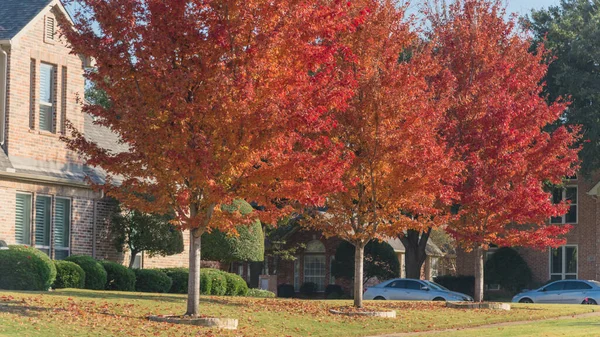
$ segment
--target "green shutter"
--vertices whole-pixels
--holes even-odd
[[[69,238],[70,216],[70,200],[66,199],[56,199],[55,202],[54,227],[54,246],[56,247],[65,248],[69,247]]]
[[[16,194],[15,227],[15,242],[18,244],[22,244],[29,245],[30,243],[31,212],[31,195],[23,194]]]
[[[50,212],[51,198],[46,196],[39,196],[36,198],[35,211],[36,218],[35,221],[35,244],[39,246],[50,246]]]

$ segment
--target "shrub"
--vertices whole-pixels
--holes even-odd
[[[84,288],[85,284],[85,273],[83,269],[78,265],[72,262],[62,260],[58,260],[54,262],[57,272],[56,280],[54,281],[53,288],[57,289],[64,288]]]
[[[280,284],[277,289],[277,296],[281,298],[290,298],[294,297],[295,293],[294,286],[293,286],[289,284]]]
[[[162,269],[159,269],[163,272],[172,280],[172,285],[168,292],[171,293],[175,293],[184,294],[188,292],[188,283],[189,273],[188,269],[184,268],[166,268]]]
[[[317,293],[318,287],[316,283],[312,282],[304,282],[299,289],[301,294],[307,296],[311,296]]]
[[[107,274],[103,266],[97,261],[90,256],[76,255],[71,255],[64,260],[68,261],[73,262],[80,266],[84,270],[85,274],[85,289],[98,290],[104,290],[107,280]]]
[[[246,296],[248,291],[248,287],[245,281],[239,275],[231,273],[224,272],[222,273],[225,277],[227,282],[227,289],[225,295],[230,296]]]
[[[514,294],[529,286],[532,281],[532,274],[530,268],[517,251],[511,248],[505,247],[497,250],[489,259],[485,265],[485,278],[486,284],[498,284],[504,289]]]
[[[13,290],[48,290],[56,278],[56,268],[53,262],[42,252],[32,247],[20,246],[11,246],[6,250],[0,250],[0,289]]]
[[[461,275],[457,276],[449,275],[444,275],[433,278],[435,282],[451,290],[473,296],[475,280],[474,276],[467,276]]]
[[[135,273],[131,270],[120,264],[110,261],[99,261],[102,265],[107,273],[107,281],[105,286],[105,290],[131,291],[135,291],[136,277]]]
[[[330,284],[326,287],[325,292],[325,297],[328,299],[340,299],[344,293],[342,287],[339,285],[334,284]]]
[[[210,277],[210,274],[201,269],[200,280],[200,290],[201,294],[205,295],[209,295],[211,294],[212,284],[212,277]]]
[[[392,246],[386,242],[381,242],[376,240],[372,240],[364,247],[364,264],[363,269],[365,282],[375,277],[380,281],[391,279],[397,277],[400,273],[400,265],[396,254]],[[349,280],[354,278],[355,268],[354,264],[355,248],[352,244],[346,241],[342,241],[337,248],[335,254],[335,258],[332,264],[332,275],[337,278],[343,278]]]
[[[245,296],[249,297],[266,298],[274,298],[276,294],[270,291],[259,289],[249,289],[247,295]]]
[[[135,272],[136,279],[135,290],[141,292],[165,293],[168,292],[172,284],[172,280],[163,272],[159,270],[155,269],[137,269],[133,272]]]
[[[202,273],[206,273],[206,277],[210,279],[210,288],[207,289],[207,294],[219,296],[225,295],[227,291],[227,280],[223,272],[219,270],[213,269],[202,269],[201,272],[201,284],[202,282]]]

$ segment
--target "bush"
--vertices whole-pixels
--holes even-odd
[[[342,288],[340,285],[330,284],[326,287],[325,292],[325,297],[328,299],[339,299],[342,297],[344,293]]]
[[[396,254],[392,246],[386,242],[381,242],[376,240],[372,240],[364,247],[364,259],[363,274],[365,282],[375,277],[380,281],[396,278],[400,273],[400,265]],[[355,246],[346,241],[342,241],[337,248],[335,254],[335,258],[332,264],[332,275],[337,278],[343,278],[349,280],[354,278],[354,267]]]
[[[48,290],[54,281],[57,273],[54,263],[42,252],[32,247],[20,246],[11,246],[6,250],[0,250],[0,289],[13,290]]]
[[[289,284],[280,284],[277,289],[277,296],[281,298],[290,298],[294,297],[295,293],[294,286],[293,286]]]
[[[135,272],[136,279],[135,290],[140,292],[167,293],[171,287],[172,283],[171,279],[163,272],[159,270],[155,269],[137,269],[133,272]]]
[[[222,273],[225,277],[227,282],[227,289],[225,295],[230,296],[246,296],[249,290],[247,285],[243,278],[236,274],[224,272]]]
[[[301,286],[299,290],[302,295],[307,296],[311,296],[317,293],[318,287],[316,283],[312,282],[304,282]]]
[[[173,293],[186,294],[188,291],[188,283],[189,273],[188,269],[184,268],[165,268],[163,269],[159,269],[163,272],[172,280],[172,285],[168,292]]]
[[[532,274],[530,268],[517,251],[511,248],[505,247],[497,250],[489,259],[485,265],[485,280],[486,284],[497,284],[509,292],[514,294],[525,288],[529,287],[532,281]]]
[[[473,297],[474,292],[474,288],[475,280],[474,276],[467,276],[461,275],[457,276],[449,275],[444,275],[433,278],[435,282],[449,289],[450,290],[466,294]]]
[[[102,265],[97,261],[90,256],[76,255],[71,255],[64,260],[68,261],[73,262],[80,266],[84,270],[85,274],[85,289],[98,290],[104,290],[107,282],[107,273]]]
[[[209,295],[211,294],[212,284],[212,278],[210,274],[201,269],[200,280],[200,290],[201,294],[205,295]]]
[[[135,291],[136,277],[135,273],[131,270],[120,264],[110,261],[99,261],[102,265],[107,273],[107,281],[105,287],[106,290],[129,291]]]
[[[209,284],[210,282],[210,288],[207,288],[205,294],[211,295],[222,296],[226,294],[227,290],[227,281],[226,277],[222,271],[214,269],[201,269],[201,285],[202,283],[202,274],[204,273],[209,280],[210,278]]]
[[[57,289],[64,288],[84,288],[85,284],[85,273],[83,269],[78,265],[72,262],[68,261],[60,260],[54,261],[57,272],[56,280],[54,281],[53,288]]]
[[[276,294],[270,291],[259,289],[249,289],[247,295],[246,294],[247,297],[266,298],[274,298]]]

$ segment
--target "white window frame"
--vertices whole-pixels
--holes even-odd
[[[294,289],[296,292],[299,291],[300,285],[300,258],[298,257],[296,257],[294,261]]]
[[[55,104],[56,98],[56,85],[59,83],[55,83],[56,81],[57,66],[53,64],[42,62],[40,62],[40,68],[38,72],[41,74],[42,68],[46,66],[51,68],[50,77],[50,86],[49,90],[50,94],[50,102],[44,102],[41,97],[42,87],[41,78],[39,84],[38,93],[39,115],[41,115],[41,110],[42,106],[50,108],[50,116],[46,116],[46,118],[50,118],[50,124],[49,130],[42,128],[41,121],[41,117],[38,118],[38,127],[40,131],[55,133],[54,120],[56,113],[56,108]]]
[[[558,217],[554,217],[550,218],[550,223],[553,224],[577,224],[579,219],[579,214],[578,216],[579,209],[578,204],[579,200],[578,187],[577,185],[567,185],[563,187],[562,188],[562,197],[561,201],[566,201],[567,189],[572,188],[574,188],[576,192],[576,199],[577,199],[575,203],[569,203],[569,210],[571,206],[575,206],[575,218],[576,216],[575,222],[566,222],[566,217],[568,212],[560,216],[561,221],[559,222],[552,221],[553,218],[560,218]]]
[[[577,244],[566,244],[555,249],[563,249],[562,255],[561,268],[561,273],[552,273],[552,252],[553,248],[549,248],[549,269],[548,267],[549,273],[549,279],[552,279],[552,276],[557,275],[561,276],[561,280],[566,280],[568,276],[575,276],[574,279],[578,279],[579,265],[579,249]],[[577,252],[576,257],[576,273],[566,273],[566,247],[575,247]]]
[[[52,203],[53,209],[52,213],[51,230],[52,234],[51,236],[52,256],[54,259],[56,250],[60,250],[67,251],[67,256],[71,256],[71,244],[72,232],[73,206],[73,202],[72,198],[66,197],[55,196]],[[54,243],[54,231],[55,223],[54,219],[56,215],[56,199],[69,200],[69,212],[68,237],[66,241],[68,242],[68,247],[56,247]]]
[[[15,194],[15,218],[16,216],[16,199],[18,195],[25,195],[30,197],[29,208],[29,222],[28,226],[29,228],[28,233],[29,231],[28,243],[22,243],[16,242],[16,232],[15,235],[15,243],[18,245],[22,245],[31,246],[32,244],[32,237],[34,236],[33,227],[33,218],[32,214],[33,214],[35,208],[34,207],[35,195],[33,194],[34,193],[17,191]],[[15,219],[15,233],[16,231],[16,217]],[[24,224],[25,227],[28,224]]]

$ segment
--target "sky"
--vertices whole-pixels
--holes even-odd
[[[508,12],[515,12],[521,15],[530,13],[531,9],[537,9],[546,8],[550,6],[557,5],[560,3],[560,0],[506,0],[508,4]]]

